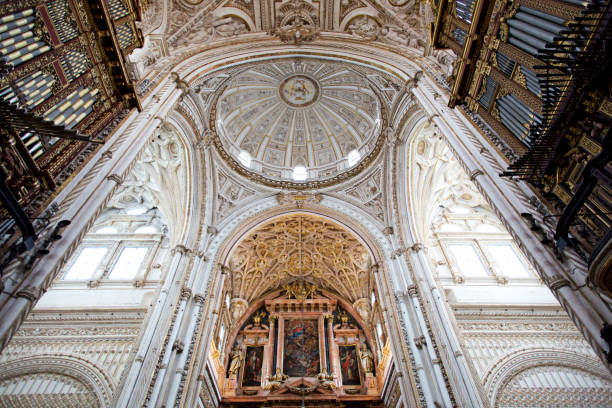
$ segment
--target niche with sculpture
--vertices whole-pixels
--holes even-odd
[[[279,400],[300,398],[311,399],[353,400],[358,397],[363,400],[376,400],[379,395],[377,356],[380,351],[367,324],[351,304],[335,294],[304,281],[295,281],[280,290],[274,291],[248,307],[231,332],[225,347],[223,397],[226,402]]]

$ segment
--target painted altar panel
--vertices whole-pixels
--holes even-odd
[[[284,334],[284,346],[283,369],[284,373],[291,377],[315,377],[320,371],[319,333],[317,320],[298,320],[288,319],[285,321]]]
[[[353,344],[350,346],[339,346],[339,355],[340,365],[342,380],[342,385],[361,385],[356,348]]]
[[[260,346],[254,347],[248,346],[246,349],[244,370],[242,384],[243,387],[254,386],[261,386],[261,378],[263,365],[264,347]]]

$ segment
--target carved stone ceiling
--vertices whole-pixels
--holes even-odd
[[[280,217],[258,227],[241,240],[231,254],[228,266],[230,270],[232,296],[244,299],[250,303],[270,291],[296,280],[304,280],[336,293],[345,299],[353,302],[362,298],[368,299],[371,288],[369,269],[371,261],[368,251],[354,235],[340,226],[323,218],[310,215],[301,214]]]
[[[274,179],[291,179],[296,166],[304,166],[308,172],[308,180],[333,176],[356,164],[360,160],[349,161],[349,153],[356,152],[358,158],[366,156],[372,151],[380,131],[380,104],[366,77],[345,65],[308,59],[302,60],[289,59],[283,61],[256,65],[237,75],[218,100],[216,128],[225,149],[244,165],[239,155],[249,152],[250,161],[248,168]]]

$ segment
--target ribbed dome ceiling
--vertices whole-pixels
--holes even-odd
[[[375,148],[381,125],[380,103],[366,76],[346,65],[332,62],[307,59],[289,60],[258,64],[242,71],[231,81],[218,100],[216,122],[217,131],[224,149],[247,169],[274,180],[292,180],[295,167],[303,166],[307,168],[308,177],[305,181],[319,180],[331,177],[352,167]]]

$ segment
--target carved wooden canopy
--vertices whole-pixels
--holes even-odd
[[[241,298],[250,303],[268,292],[298,279],[311,282],[322,288],[338,293],[341,297],[351,302],[361,298],[369,298],[372,285],[369,270],[372,261],[368,251],[358,238],[341,226],[324,218],[305,214],[297,214],[277,218],[252,230],[235,248],[231,254],[229,263],[231,292],[233,297]]]

